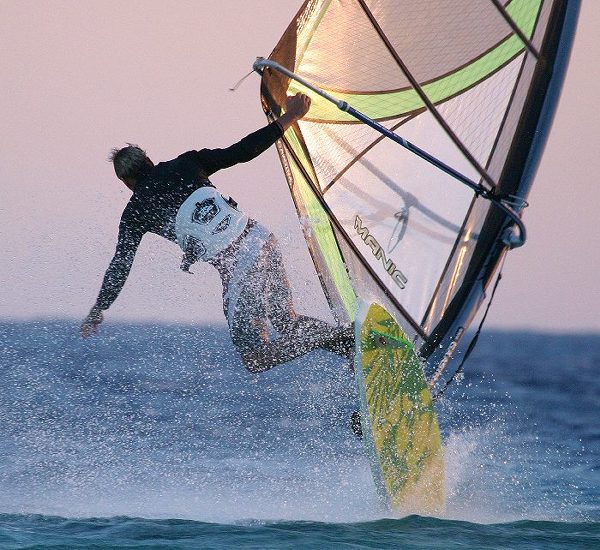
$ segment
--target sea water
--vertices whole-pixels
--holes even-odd
[[[244,370],[223,326],[105,324],[97,337],[82,341],[75,321],[4,322],[0,323],[0,548],[466,548],[600,548],[600,335],[565,335],[486,331],[466,365],[465,380],[450,387],[437,406],[445,445],[447,508],[442,517],[394,516],[379,501],[362,444],[351,432],[350,417],[358,402],[352,374],[342,359],[320,351],[256,376]]]

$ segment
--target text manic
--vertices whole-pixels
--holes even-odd
[[[354,227],[360,237],[371,250],[376,259],[380,260],[385,270],[392,278],[398,286],[402,289],[406,288],[407,278],[397,267],[393,260],[387,258],[383,249],[376,239],[372,235],[367,227],[364,226],[360,217],[356,215],[354,223]]]

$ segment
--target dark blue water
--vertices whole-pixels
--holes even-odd
[[[446,446],[448,505],[442,518],[392,517],[378,501],[362,445],[353,437],[348,420],[357,403],[353,379],[341,360],[322,351],[260,375],[251,375],[242,368],[223,328],[108,324],[97,338],[84,341],[77,336],[77,322],[0,323],[0,548],[229,548],[401,547],[406,548],[600,548],[600,335],[548,335],[525,333],[485,333],[467,365],[465,381],[449,390],[438,408]]]

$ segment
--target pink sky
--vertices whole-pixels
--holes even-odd
[[[253,76],[234,94],[227,89],[249,70],[256,56],[268,55],[301,3],[297,0],[238,0],[94,2],[0,0],[0,118],[3,127],[0,136],[0,318],[83,317],[94,301],[115,244],[118,220],[130,192],[117,181],[106,158],[109,150],[128,141],[140,143],[156,161],[169,159],[187,149],[228,145],[266,122],[258,101],[258,77]],[[554,125],[533,189],[525,218],[530,233],[527,246],[510,254],[488,323],[489,327],[600,331],[600,233],[597,210],[600,163],[598,99],[600,95],[600,43],[596,38],[600,22],[600,2],[584,0],[574,50]],[[218,275],[207,265],[196,266],[194,278],[179,271],[179,250],[172,244],[148,234],[144,240],[127,285],[106,319],[223,322]],[[283,243],[294,290],[303,312],[327,314],[316,278],[304,265],[310,264],[274,148],[253,162],[217,174],[213,179],[222,191],[234,196],[246,212],[268,224]]]

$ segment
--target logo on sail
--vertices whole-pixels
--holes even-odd
[[[356,214],[355,218],[354,227],[360,237],[371,250],[376,259],[380,260],[384,268],[398,286],[402,289],[406,288],[407,279],[405,275],[400,271],[392,260],[387,258],[383,249],[376,239],[372,235],[367,227],[364,226],[360,217]]]

